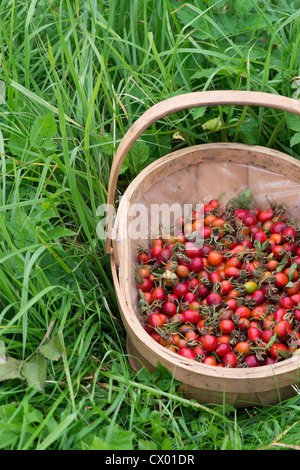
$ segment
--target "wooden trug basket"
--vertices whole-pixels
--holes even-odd
[[[184,396],[194,399],[203,404],[213,403],[218,404],[227,403],[239,408],[252,406],[256,404],[271,405],[295,395],[295,390],[299,380],[299,355],[271,365],[252,368],[223,368],[207,365],[181,357],[154,341],[145,330],[137,315],[138,292],[135,285],[134,271],[138,241],[119,236],[124,232],[124,224],[128,224],[130,207],[141,202],[146,205],[165,202],[202,203],[224,192],[223,205],[243,189],[250,188],[254,198],[262,207],[268,205],[266,195],[274,195],[277,201],[287,202],[293,216],[300,217],[300,162],[294,158],[278,151],[259,146],[251,146],[238,143],[212,143],[189,147],[170,153],[151,164],[138,175],[126,190],[119,206],[114,223],[110,214],[107,225],[106,252],[111,255],[111,266],[120,313],[126,330],[129,362],[136,371],[143,366],[152,372],[159,362],[168,369],[180,383]],[[146,128],[163,117],[180,110],[203,106],[238,105],[273,108],[300,115],[300,102],[283,96],[259,92],[225,90],[190,93],[173,97],[154,105],[141,116],[128,131],[120,143],[112,165],[108,193],[108,204],[113,205],[120,168],[129,150]]]

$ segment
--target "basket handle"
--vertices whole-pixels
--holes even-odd
[[[283,110],[300,116],[300,101],[283,96],[269,93],[237,90],[217,90],[215,91],[193,92],[172,97],[158,103],[149,108],[144,114],[139,117],[126,133],[120,143],[114,158],[111,169],[109,182],[107,203],[110,207],[114,205],[115,194],[120,170],[126,156],[135,142],[139,137],[149,126],[167,115],[186,109],[198,107],[226,105],[240,105],[266,107]],[[107,234],[105,248],[106,253],[112,253],[112,248],[111,244],[112,240],[112,215],[110,210],[108,212],[106,232]]]

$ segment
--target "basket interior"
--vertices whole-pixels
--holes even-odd
[[[228,148],[221,145],[221,149],[215,149],[213,145],[207,145],[183,150],[166,156],[151,165],[138,176],[131,184],[128,189],[128,207],[135,207],[127,223],[135,233],[135,238],[130,235],[124,241],[128,251],[129,266],[126,266],[126,278],[130,283],[129,294],[132,308],[137,312],[138,296],[134,274],[137,247],[141,244],[145,246],[149,246],[149,240],[157,228],[157,218],[153,217],[151,210],[160,206],[160,216],[163,221],[164,206],[168,212],[171,205],[195,205],[199,203],[207,203],[210,199],[215,198],[222,194],[221,203],[223,207],[230,199],[237,196],[242,190],[251,189],[252,196],[262,210],[269,206],[269,200],[273,199],[280,203],[286,203],[288,216],[300,218],[300,166],[298,161],[278,152],[262,148]]]

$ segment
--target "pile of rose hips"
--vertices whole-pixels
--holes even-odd
[[[223,367],[255,367],[273,364],[300,352],[300,226],[297,221],[287,217],[285,205],[268,201],[268,209],[260,210],[251,198],[249,190],[241,192],[238,199],[233,199],[222,209],[218,198],[203,205],[203,213],[193,211],[189,217],[183,217],[177,220],[172,234],[164,234],[152,241],[150,250],[140,245],[137,253],[136,280],[139,293],[139,311],[147,332],[158,343],[183,357],[193,359],[205,364]]]

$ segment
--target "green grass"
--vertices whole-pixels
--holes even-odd
[[[189,3],[168,0],[104,1],[2,1],[0,5],[0,79],[5,85],[5,102],[0,105],[0,318],[1,346],[10,360],[6,368],[0,366],[0,449],[53,450],[134,448],[156,450],[291,448],[300,442],[300,395],[272,407],[236,410],[228,406],[202,406],[182,397],[166,371],[160,368],[151,375],[144,369],[136,375],[127,362],[126,337],[118,309],[110,272],[109,259],[104,250],[104,242],[97,237],[97,208],[106,201],[109,172],[115,150],[126,131],[149,106],[176,94],[200,90],[247,89],[300,97],[300,8],[300,1],[196,1]],[[118,186],[118,196],[140,170],[152,161],[180,146],[217,141],[238,141],[270,147],[300,158],[299,121],[283,112],[266,109],[224,107],[180,112],[157,123],[145,132],[124,163]],[[203,123],[222,116],[222,130],[203,130]],[[180,132],[184,140],[173,140],[174,132]]]

